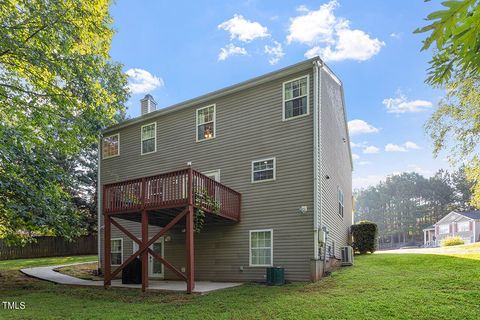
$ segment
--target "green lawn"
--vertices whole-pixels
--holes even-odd
[[[108,290],[101,288],[72,288],[31,279],[20,274],[16,269],[26,266],[84,261],[89,261],[92,257],[57,258],[0,262],[0,296],[3,301],[24,301],[27,309],[16,311],[0,310],[1,319],[201,319],[463,319],[478,319],[480,312],[480,256],[477,248],[466,247],[464,254],[454,256],[415,254],[378,254],[356,257],[354,267],[342,268],[318,283],[296,283],[280,287],[269,287],[253,284],[211,293],[205,296],[168,293],[145,293],[135,290],[113,288]]]

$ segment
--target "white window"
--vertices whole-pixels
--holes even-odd
[[[266,230],[254,230],[250,231],[250,246],[249,244],[250,252],[250,257],[249,262],[250,266],[273,266],[273,229],[268,229]]]
[[[299,78],[283,83],[283,120],[287,120],[293,118],[309,114],[309,103],[308,99],[309,85],[309,75]]]
[[[449,232],[449,225],[447,224],[441,224],[443,225],[439,225],[439,234],[448,234]]]
[[[110,252],[111,264],[112,266],[117,265],[121,265],[123,261],[123,240],[122,238],[118,238],[116,239],[111,239],[111,248]]]
[[[252,161],[252,183],[257,182],[270,181],[275,180],[276,176],[276,162],[275,158],[270,158],[266,159]]]
[[[344,194],[340,187],[338,187],[338,212],[341,217],[345,216],[344,215]]]
[[[102,158],[104,159],[117,156],[120,154],[120,133],[105,137],[102,140]]]
[[[200,108],[196,110],[197,135],[197,141],[209,140],[215,138],[215,132],[216,110],[216,105],[212,105],[206,107]]]
[[[142,155],[150,153],[156,152],[156,122],[145,125],[144,124],[141,128],[141,153]]]
[[[470,225],[469,221],[462,221],[464,222],[459,222],[457,225],[457,231],[460,232],[466,232],[470,231]]]

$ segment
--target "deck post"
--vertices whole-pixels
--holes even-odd
[[[110,277],[111,273],[111,259],[110,255],[111,249],[111,218],[108,214],[104,213],[104,287],[106,288],[111,285],[111,281]]]
[[[142,291],[145,292],[145,291],[148,286],[148,250],[144,250],[141,254],[142,270]],[[148,213],[144,208],[141,213],[141,225],[142,243],[142,247],[145,247],[149,240],[148,237]]]
[[[194,214],[194,208],[193,175],[193,171],[191,167],[188,170],[188,212],[186,215],[186,251],[187,255],[186,259],[187,263],[186,269],[187,273],[187,293],[192,293],[194,289],[195,285],[194,274]]]

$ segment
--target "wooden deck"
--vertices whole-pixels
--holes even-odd
[[[144,209],[153,212],[163,210],[167,213],[167,209],[178,208],[185,207],[188,203],[188,169],[152,176],[104,185],[104,213],[109,214],[114,214],[120,218],[124,214],[138,213]],[[232,189],[192,169],[194,201],[194,207],[200,207],[208,213],[217,215],[222,218],[235,221],[240,221],[241,194]],[[214,208],[211,201],[204,201],[200,198],[206,194],[218,207]]]

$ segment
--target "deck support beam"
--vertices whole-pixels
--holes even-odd
[[[142,269],[142,290],[144,293],[147,287],[148,289],[148,250],[143,250],[141,255]],[[148,248],[148,212],[144,209],[141,214],[141,224],[142,244],[142,248]]]
[[[108,214],[104,214],[104,287],[106,288],[111,285],[111,258],[110,254],[111,250],[111,240],[110,242],[111,236],[111,218]]]
[[[195,285],[194,274],[194,204],[193,181],[193,172],[192,168],[188,168],[188,211],[186,215],[186,252],[187,256],[186,258],[187,288],[187,293],[192,293],[194,289]]]

